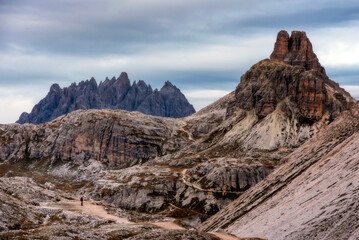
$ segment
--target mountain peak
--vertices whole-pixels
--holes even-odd
[[[91,85],[95,87],[97,87],[97,83],[94,77],[92,77],[89,82],[90,82]]]
[[[232,114],[236,105],[239,109],[250,110],[254,109],[256,114],[259,118],[263,118],[276,110],[282,112],[291,117],[296,116],[300,122],[312,124],[320,120],[325,121],[330,121],[339,116],[341,112],[348,109],[355,100],[336,83],[329,79],[324,69],[320,64],[317,57],[313,51],[311,42],[303,31],[292,31],[291,36],[283,30],[278,33],[273,53],[271,55],[270,59],[263,60],[251,67],[241,78],[241,83],[237,86],[235,94],[236,99],[236,103],[228,108],[228,115]]]
[[[164,84],[162,88],[159,90],[162,92],[169,92],[176,91],[177,89],[177,87],[172,84],[168,79]]]
[[[120,78],[121,82],[125,82],[129,81],[129,78],[127,73],[126,72],[122,72],[119,77],[119,80]]]
[[[290,36],[285,30],[281,30],[277,35],[277,39],[274,46],[274,50],[269,58],[279,60],[291,65],[296,66],[303,66],[307,70],[317,70],[322,73],[325,73],[325,69],[321,66],[317,57],[313,50],[312,45],[309,39],[304,31],[292,31]]]
[[[61,86],[60,88],[59,84],[55,83],[53,84],[52,84],[50,88],[50,92],[56,92],[61,91]]]
[[[164,85],[160,92],[153,92],[152,87],[142,80],[134,81],[131,87],[130,81],[126,72],[122,72],[117,79],[114,76],[111,80],[107,77],[98,87],[96,81],[93,77],[90,80],[82,81],[78,84],[74,83],[69,87],[63,89],[57,84],[52,85],[47,96],[35,105],[31,113],[23,113],[17,122],[20,123],[43,123],[54,119],[62,115],[78,109],[101,109],[105,108],[116,109],[121,109],[131,111],[139,111],[146,114],[161,116],[178,118],[187,116],[195,112],[194,108],[180,91],[168,81]]]
[[[167,80],[164,85],[166,87],[174,87],[174,85],[168,80]]]

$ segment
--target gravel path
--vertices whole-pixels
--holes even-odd
[[[81,206],[80,201],[63,199],[58,202],[53,202],[42,205],[39,207],[46,208],[57,209],[61,209],[69,211],[74,211],[95,216],[107,220],[111,220],[121,224],[138,224],[130,221],[126,218],[121,218],[111,214],[108,214],[104,207],[94,201],[84,201],[84,206]],[[184,230],[186,229],[173,222],[174,219],[168,219],[168,221],[155,222],[150,224],[164,229],[173,230]],[[223,240],[238,240],[241,239],[224,233],[214,232],[209,232]]]

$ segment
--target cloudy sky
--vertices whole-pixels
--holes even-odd
[[[182,90],[197,110],[212,102],[235,88],[240,80],[240,76],[252,65],[262,59],[268,58],[273,49],[277,32],[283,29],[288,31],[301,30],[306,32],[321,63],[326,69],[330,78],[338,82],[355,96],[359,97],[359,1],[355,0],[332,1],[328,0],[296,0],[286,1],[280,0],[252,1],[232,0],[100,0],[0,0],[0,123],[15,122],[23,111],[29,112],[35,104],[46,95],[52,83],[59,83],[61,87],[93,77],[99,82],[107,77],[117,76],[123,71],[127,72],[132,81],[141,79],[160,89],[165,80],[169,80]]]

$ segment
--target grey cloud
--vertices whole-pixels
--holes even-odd
[[[95,56],[99,54],[121,53],[134,54],[139,51],[144,51],[148,48],[157,47],[164,45],[170,47],[198,42],[207,42],[219,35],[229,35],[242,36],[250,34],[261,29],[266,32],[265,28],[277,29],[303,26],[305,28],[341,21],[347,21],[357,17],[355,13],[359,5],[352,2],[348,5],[331,5],[324,1],[327,7],[316,8],[318,4],[311,2],[313,9],[306,10],[304,1],[293,1],[289,2],[277,1],[194,1],[138,1],[56,1],[34,0],[32,1],[5,1],[4,5],[0,7],[2,18],[15,20],[30,16],[36,18],[40,23],[32,28],[16,26],[20,29],[14,29],[12,25],[6,26],[0,25],[1,31],[6,33],[2,42],[15,43],[40,51],[56,54],[74,54]],[[3,43],[0,47],[4,50],[5,47]],[[282,11],[287,8],[291,11]]]
[[[346,68],[336,68],[330,67],[332,68],[326,68],[327,75],[332,79],[341,84],[339,85],[359,85],[359,73],[358,66],[352,66],[354,67]]]
[[[239,83],[241,75],[256,61],[269,56],[278,30],[308,30],[308,36],[319,29],[349,25],[359,19],[359,2],[355,0],[336,1],[328,0],[295,0],[291,1],[275,0],[264,1],[256,0],[251,1],[245,0],[184,0],[180,1],[156,0],[106,0],[102,1],[88,0],[1,0],[0,7],[0,83],[2,87],[37,85],[47,85],[46,90],[53,82],[58,82],[63,87],[75,81],[77,82],[94,76],[98,82],[108,76],[117,75],[122,71],[127,71],[132,81],[142,79],[149,83],[154,87],[161,87],[164,80],[170,80],[182,89],[198,89],[202,88],[232,90]],[[328,75],[333,79],[345,84],[356,84],[359,74],[354,68],[327,68]],[[203,51],[218,46],[227,48],[230,44],[233,49],[246,42],[251,41],[256,43],[244,45],[250,49],[241,48],[233,53],[239,60],[227,59],[233,52],[227,52],[221,56],[214,54],[204,55]],[[122,64],[117,65],[115,60],[109,65],[95,63],[107,60],[111,55],[127,60]],[[182,60],[181,67],[176,67],[177,55],[191,58],[189,70]],[[6,56],[19,55],[18,62]],[[157,58],[151,58],[147,56],[156,54]],[[215,61],[205,61],[207,56]],[[265,38],[256,45],[259,38]],[[319,49],[314,41],[314,48]],[[199,53],[204,56],[196,58]],[[173,55],[166,57],[167,53]],[[158,62],[151,63],[153,59]]]

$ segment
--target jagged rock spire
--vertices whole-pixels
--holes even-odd
[[[296,66],[303,66],[307,70],[311,70],[313,69],[325,74],[325,70],[320,64],[318,59],[316,55],[313,51],[312,45],[309,39],[304,31],[292,31],[291,36],[284,30],[283,30],[278,33],[276,43],[275,41],[274,49],[270,57],[272,59],[276,59],[284,62],[291,65]]]
[[[271,60],[264,60],[251,67],[241,78],[241,83],[237,86],[235,94],[236,102],[227,109],[229,115],[236,111],[236,107],[240,109],[249,110],[254,109],[259,118],[263,118],[275,111],[279,105],[279,110],[287,115],[296,117],[299,121],[311,124],[320,120],[326,121],[335,119],[343,111],[348,109],[355,100],[336,83],[328,78],[316,55],[313,51],[311,43],[303,31],[293,31],[290,37],[287,32],[282,30],[278,34],[274,47],[274,52],[270,55]]]
[[[43,123],[54,119],[62,115],[78,109],[120,109],[130,111],[138,111],[147,114],[168,117],[185,117],[195,112],[194,108],[187,100],[180,90],[167,81],[161,90],[154,93],[152,87],[148,85],[142,80],[134,81],[132,87],[126,72],[122,72],[118,78],[113,77],[111,80],[107,77],[98,87],[96,81],[93,77],[89,80],[83,81],[78,84],[74,83],[69,87],[62,88],[57,84],[53,84],[47,96],[35,105],[31,113],[22,113],[17,123]]]

